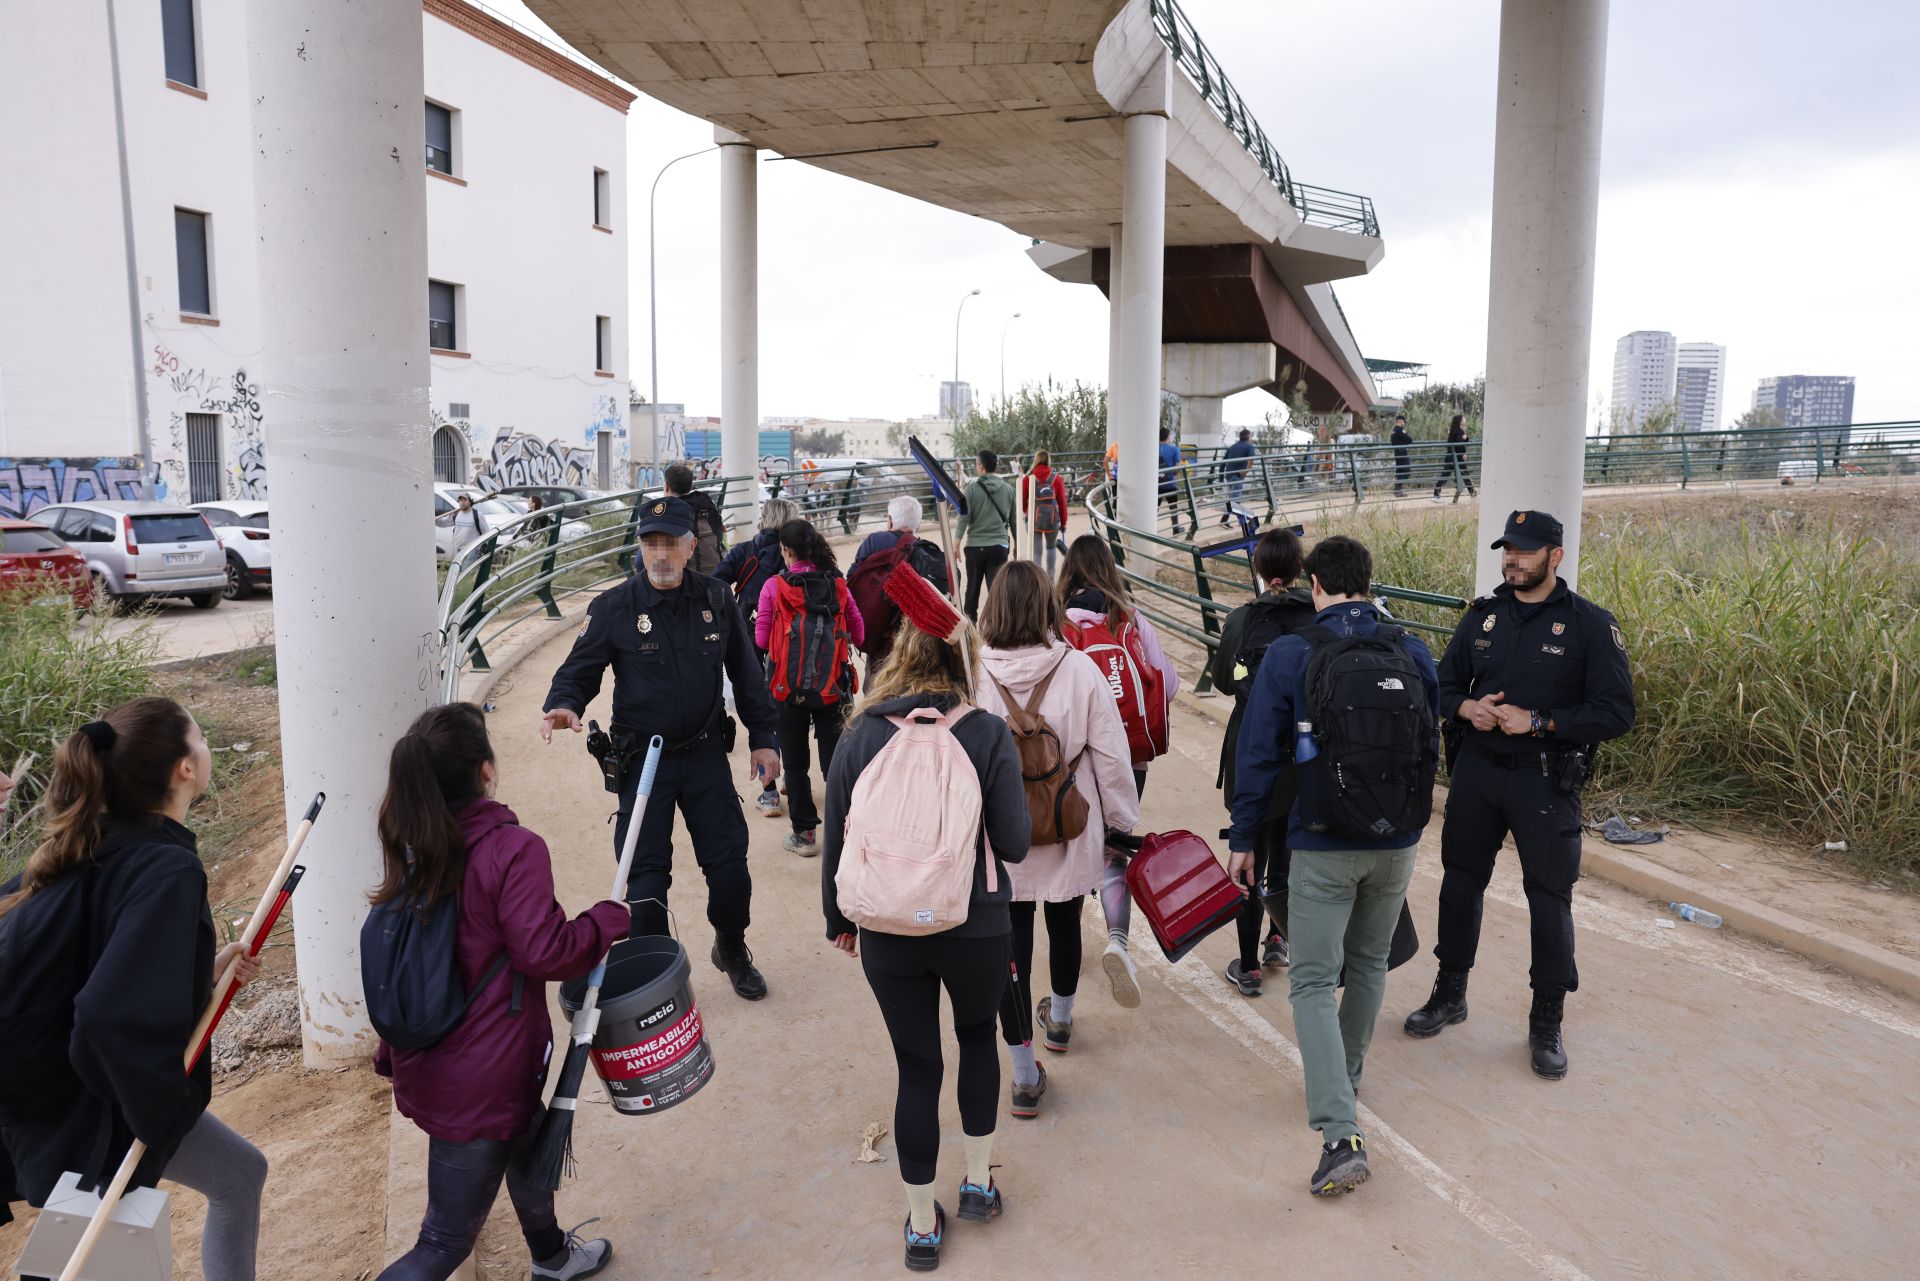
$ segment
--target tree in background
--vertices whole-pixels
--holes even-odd
[[[795,431],[793,438],[793,445],[796,456],[829,457],[841,456],[844,452],[845,438],[844,432],[835,432],[819,429],[805,432]]]
[[[886,438],[890,454],[895,457],[907,457],[909,452],[907,441],[913,433],[913,427],[907,422],[898,422],[889,426],[886,432]]]
[[[1459,383],[1436,382],[1405,396],[1402,408],[1408,419],[1408,432],[1416,441],[1445,440],[1453,414],[1462,412],[1470,436],[1478,438],[1482,435],[1485,409],[1485,379],[1483,375],[1469,382]]]
[[[1044,383],[1024,384],[1011,398],[995,400],[984,415],[976,409],[955,432],[954,452],[963,458],[986,448],[1001,454],[1029,456],[1039,448],[1061,453],[1100,453],[1105,449],[1107,390],[1075,381],[1071,387],[1058,386],[1050,378]]]

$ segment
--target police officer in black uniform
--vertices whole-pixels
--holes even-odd
[[[1635,708],[1624,638],[1612,614],[1570,590],[1556,573],[1563,556],[1561,523],[1544,511],[1515,511],[1493,549],[1504,549],[1502,586],[1470,604],[1439,665],[1440,711],[1449,733],[1451,787],[1442,830],[1442,875],[1437,936],[1438,976],[1428,1002],[1404,1021],[1407,1034],[1425,1038],[1467,1018],[1466,986],[1479,941],[1483,898],[1502,839],[1511,832],[1518,853],[1531,920],[1533,1002],[1529,1020],[1532,1069],[1543,1078],[1560,1080],[1568,1069],[1561,1031],[1564,996],[1578,988],[1570,894],[1579,872],[1582,825],[1580,792],[1591,770],[1593,746],[1626,733],[1634,724]]]
[[[717,937],[710,957],[743,999],[760,1000],[768,991],[744,940],[750,917],[751,881],[747,862],[748,832],[727,759],[733,725],[723,705],[723,668],[733,685],[735,706],[746,725],[755,781],[767,785],[779,775],[776,716],[751,639],[725,584],[687,568],[694,552],[694,513],[677,497],[650,501],[639,526],[643,571],[597,597],[566,661],[556,673],[546,700],[541,734],[549,743],[554,729],[581,730],[581,715],[598,692],[606,667],[614,671],[612,730],[614,752],[626,756],[614,842],[616,856],[625,838],[648,738],[658,733],[665,743],[637,845],[627,891],[636,935],[666,933],[675,804],[679,808],[709,889],[708,917]]]

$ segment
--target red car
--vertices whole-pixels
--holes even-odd
[[[48,528],[29,521],[0,518],[0,591],[36,579],[55,580],[48,586],[67,591],[78,609],[89,609],[93,601],[93,587],[86,561]]]

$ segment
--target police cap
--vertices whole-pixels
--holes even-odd
[[[1493,550],[1509,547],[1524,551],[1533,551],[1545,547],[1557,547],[1562,545],[1563,533],[1561,523],[1548,512],[1523,510],[1510,513],[1502,536],[1490,545]]]
[[[637,530],[637,534],[662,533],[680,535],[692,534],[694,527],[694,517],[691,507],[680,498],[668,496],[651,500],[642,507],[642,518]]]

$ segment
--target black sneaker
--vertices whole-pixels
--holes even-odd
[[[1333,1144],[1323,1144],[1322,1157],[1310,1183],[1310,1192],[1316,1196],[1331,1196],[1352,1191],[1367,1180],[1370,1174],[1363,1138],[1354,1134]]]
[[[768,988],[764,978],[753,964],[752,954],[742,938],[716,940],[710,955],[713,964],[727,975],[736,994],[744,999],[757,1001],[766,997]]]
[[[1228,966],[1225,971],[1225,976],[1229,982],[1234,984],[1243,996],[1251,998],[1262,995],[1263,989],[1262,973],[1259,967],[1245,968],[1237,957]]]
[[[929,1271],[937,1269],[944,1232],[945,1220],[944,1208],[936,1201],[936,1219],[933,1232],[926,1234],[918,1234],[912,1229],[910,1216],[905,1225],[905,1263],[908,1270]]]
[[[979,1223],[988,1223],[1003,1212],[1004,1199],[992,1178],[986,1187],[964,1180],[960,1186],[958,1214],[962,1219]]]
[[[1269,972],[1288,967],[1290,963],[1290,952],[1287,942],[1283,936],[1277,933],[1269,936],[1265,945],[1262,960],[1262,969]]]
[[[1012,1083],[1010,1112],[1012,1116],[1022,1119],[1031,1119],[1037,1116],[1041,1098],[1047,1090],[1047,1073],[1043,1065],[1037,1065],[1039,1073],[1037,1081],[1032,1085],[1024,1086],[1017,1082]]]

